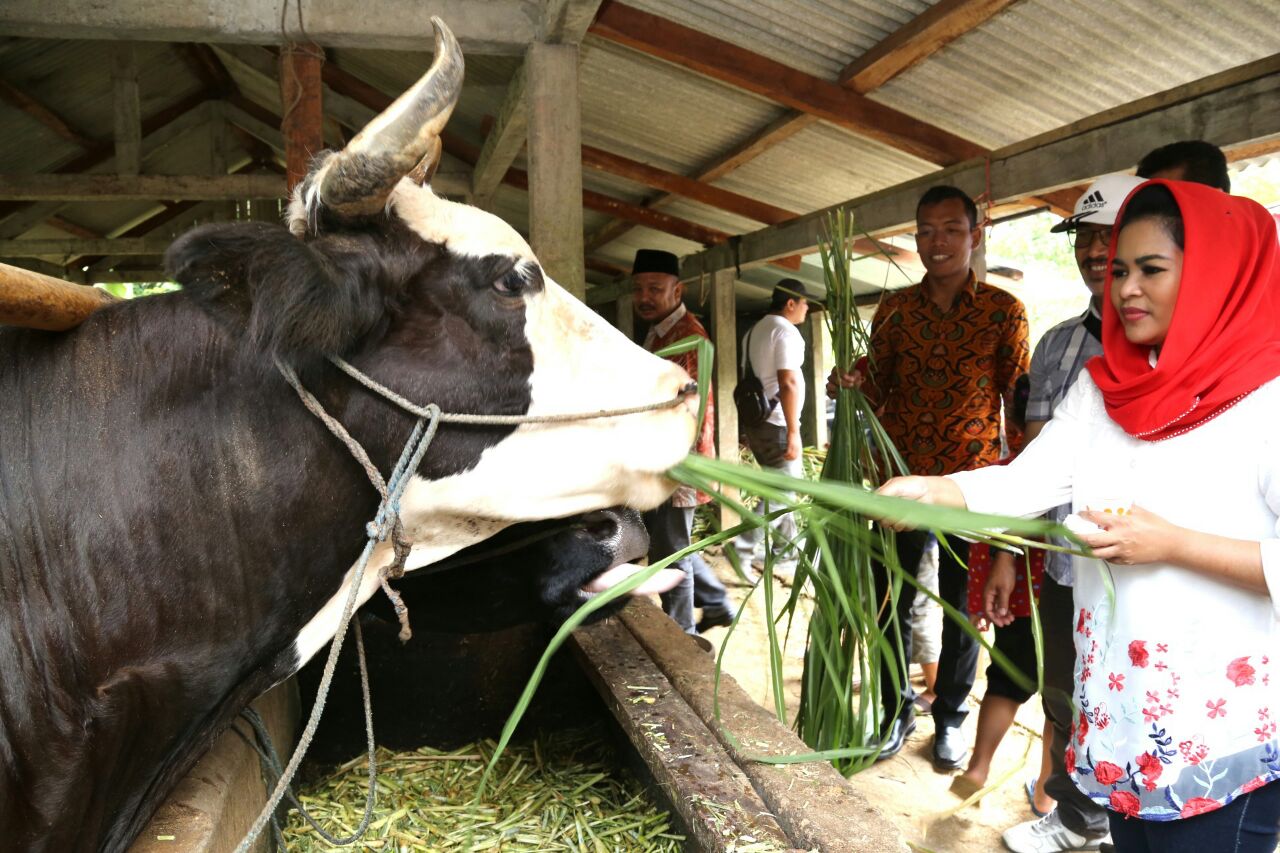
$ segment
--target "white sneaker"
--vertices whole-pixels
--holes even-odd
[[[1110,840],[1109,835],[1092,839],[1072,831],[1062,824],[1056,809],[1043,818],[1019,824],[1005,831],[1002,836],[1005,846],[1014,853],[1059,853],[1063,851],[1091,851],[1098,850],[1101,844]]]

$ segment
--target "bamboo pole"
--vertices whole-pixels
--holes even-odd
[[[0,324],[52,331],[63,331],[76,327],[93,312],[115,300],[110,294],[100,289],[76,284],[17,267],[0,263]]]

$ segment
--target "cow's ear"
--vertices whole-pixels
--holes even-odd
[[[193,298],[214,315],[240,328],[251,347],[297,365],[328,355],[343,353],[377,324],[385,312],[385,294],[356,269],[290,234],[283,226],[261,223],[209,224],[186,232],[166,252],[166,268]]]

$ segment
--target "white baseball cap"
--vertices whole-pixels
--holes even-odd
[[[1125,200],[1134,189],[1144,183],[1146,179],[1123,173],[1116,173],[1102,176],[1093,182],[1077,201],[1072,214],[1050,229],[1054,233],[1073,230],[1081,224],[1094,224],[1106,226],[1113,226]]]

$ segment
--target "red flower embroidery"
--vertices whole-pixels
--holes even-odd
[[[1260,776],[1258,776],[1243,785],[1240,793],[1248,793],[1262,787],[1267,784],[1267,780]]]
[[[1167,653],[1168,649],[1168,645],[1165,643],[1157,643],[1157,651],[1161,653]]]
[[[1144,778],[1143,784],[1147,791],[1154,791],[1156,787],[1156,781],[1161,775],[1163,767],[1157,756],[1152,753],[1144,753],[1137,756],[1136,762]]]
[[[1125,675],[1121,673],[1115,673],[1113,672],[1108,675],[1109,680],[1108,689],[1119,692],[1124,690],[1124,681]]]
[[[1160,717],[1159,708],[1154,706],[1150,708],[1143,708],[1144,723],[1150,723],[1158,721]]]
[[[1260,743],[1266,742],[1274,737],[1277,727],[1274,721],[1269,723],[1265,723],[1254,731]]]
[[[1264,706],[1258,709],[1258,718],[1261,720],[1265,720],[1269,718],[1269,706]]]
[[[1163,672],[1167,669],[1167,664],[1163,661],[1158,661],[1154,666],[1156,670]]]
[[[1087,717],[1082,713],[1080,716],[1076,734],[1078,743],[1083,744],[1089,729],[1089,723]]]
[[[1110,805],[1113,810],[1128,817],[1135,817],[1139,814],[1140,802],[1137,796],[1127,791],[1113,791],[1110,796]]]
[[[1144,668],[1148,665],[1149,655],[1145,645],[1145,641],[1135,640],[1129,644],[1128,653],[1132,665],[1136,667]]]
[[[1064,755],[1064,760],[1066,772],[1069,774],[1074,774],[1076,769],[1076,756],[1074,748],[1072,746],[1068,745],[1065,750]]]
[[[1183,741],[1179,743],[1179,749],[1185,760],[1192,765],[1197,765],[1207,757],[1209,753],[1208,747],[1201,742],[1197,742],[1198,737],[1192,740]]]
[[[1082,608],[1080,611],[1076,628],[1077,632],[1082,632],[1084,629],[1086,618],[1086,611]]]
[[[1227,712],[1223,706],[1225,705],[1225,699],[1219,699],[1216,703],[1211,700],[1206,701],[1205,706],[1209,709],[1207,716],[1211,719],[1219,717],[1225,717]]]
[[[1194,797],[1187,800],[1184,804],[1179,816],[1184,818],[1201,814],[1215,810],[1221,807],[1222,804],[1212,798],[1198,797]]]
[[[1227,678],[1238,687],[1255,684],[1255,668],[1248,663],[1249,657],[1245,656],[1231,661],[1227,668]]]
[[[1101,761],[1094,768],[1095,777],[1100,785],[1112,785],[1125,776],[1124,770],[1117,765],[1106,761]]]

